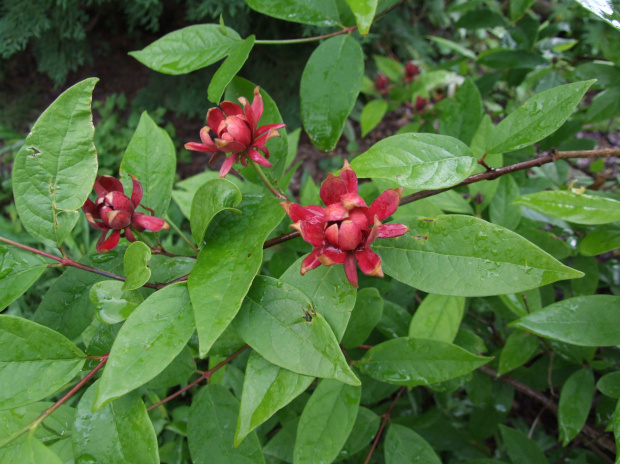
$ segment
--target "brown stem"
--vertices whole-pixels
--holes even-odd
[[[376,448],[388,421],[390,419],[391,413],[396,403],[402,394],[406,391],[406,387],[401,387],[398,391],[395,397],[391,403],[387,411],[382,415],[383,419],[374,441],[365,461],[364,460],[364,464],[368,464]]]
[[[264,242],[263,249],[266,249],[276,245],[287,241],[300,236],[300,235],[299,231],[292,231],[294,232],[287,233],[271,239]]]
[[[246,345],[240,349],[221,362],[211,369],[203,373],[200,377],[183,388],[155,404],[146,409],[150,411],[158,407],[167,402],[180,395],[191,388],[196,385],[204,379],[209,380],[212,375],[221,368],[233,360],[249,347],[249,345]]]

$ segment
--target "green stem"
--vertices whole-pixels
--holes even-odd
[[[267,178],[258,164],[252,160],[248,159],[251,165],[266,186],[274,195],[277,199],[284,201],[288,201],[288,198],[276,189],[270,182]]]
[[[256,40],[254,44],[265,45],[284,45],[291,44],[304,43],[316,41],[347,33],[350,33],[357,29],[357,26],[353,26],[349,27],[346,27],[339,31],[328,34],[306,38],[293,39],[281,40]]]
[[[168,223],[173,230],[178,233],[183,240],[197,253],[198,253],[198,249],[197,248],[182,231],[174,222],[170,220],[169,216],[166,213],[166,218]]]

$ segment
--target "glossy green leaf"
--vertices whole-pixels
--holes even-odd
[[[609,0],[575,0],[582,6],[620,31],[620,16],[614,4]]]
[[[341,342],[345,348],[354,348],[362,344],[368,337],[381,318],[383,310],[383,300],[379,291],[375,288],[365,288],[358,291],[356,304],[351,315],[351,318]]]
[[[169,257],[161,254],[157,254],[152,256],[150,263],[152,275],[149,281],[152,283],[166,283],[186,275],[190,273],[196,261],[195,258],[181,256]]]
[[[510,326],[532,332],[542,337],[582,346],[612,346],[620,344],[620,297],[609,295],[592,295],[565,299],[550,305],[537,312],[521,318],[511,323]]]
[[[360,178],[380,178],[389,179],[395,182],[400,186],[418,189],[436,189],[455,185],[470,175],[477,165],[470,149],[465,144],[454,138],[444,135],[407,133],[393,136],[384,139],[372,146],[369,150],[353,159],[351,166]]]
[[[585,424],[594,398],[594,378],[591,370],[587,369],[582,369],[572,374],[563,384],[560,394],[558,413],[559,437],[564,447],[579,433]]]
[[[388,101],[376,99],[371,101],[365,105],[361,113],[360,120],[362,137],[364,137],[376,127],[381,121],[385,115],[388,109]]]
[[[9,245],[0,245],[0,308],[5,308],[29,289],[37,280],[45,270],[53,261],[40,256]]]
[[[612,224],[607,224],[599,226],[585,236],[579,244],[579,250],[582,255],[587,256],[595,256],[612,250],[620,247],[620,223],[616,223]]]
[[[411,387],[421,385],[428,385],[444,381],[464,375],[489,362],[492,358],[476,356],[457,346],[439,340],[404,338],[398,338],[377,344],[357,363],[365,373],[378,380],[398,385],[403,385]]]
[[[225,388],[214,383],[201,388],[198,394],[194,396],[187,423],[189,448],[193,463],[198,464],[219,463],[224,464],[253,463],[258,464],[265,463],[260,444],[255,432],[250,433],[239,446],[234,447],[233,442],[235,427],[239,410],[239,401]]]
[[[356,302],[357,292],[355,288],[351,286],[346,277],[342,266],[322,266],[302,276],[300,272],[303,257],[297,260],[279,279],[296,287],[309,298],[315,311],[322,315],[329,324],[337,340],[342,340]]]
[[[148,281],[151,276],[151,271],[147,266],[151,258],[151,250],[144,242],[138,241],[129,245],[125,253],[123,260],[126,279],[122,287],[123,291],[135,290],[143,286]]]
[[[411,314],[406,309],[399,305],[388,300],[384,300],[383,313],[381,318],[377,326],[377,330],[389,338],[407,337],[408,329],[411,319]]]
[[[368,33],[377,9],[378,0],[345,0],[353,12],[355,16],[358,29],[361,35],[366,36]]]
[[[174,284],[154,293],[135,309],[122,327],[113,345],[101,379],[94,407],[98,409],[115,399],[131,391],[152,379],[171,363],[186,345],[195,329],[189,293],[185,284]]]
[[[251,35],[243,41],[233,44],[228,51],[229,55],[216,72],[210,82],[208,88],[208,99],[215,104],[219,104],[223,93],[230,82],[241,69],[245,63],[253,47],[255,40],[255,36]]]
[[[204,357],[214,343],[234,318],[238,311],[262,262],[262,246],[269,233],[278,225],[284,214],[284,210],[272,196],[246,195],[239,207],[241,215],[228,212],[219,215],[212,221],[214,225],[212,233],[206,235],[206,245],[202,248],[188,282],[200,344],[200,357]]]
[[[201,24],[187,27],[177,30],[166,35],[139,51],[128,53],[149,68],[162,73],[174,75],[185,74],[213,64],[228,55],[230,49],[240,41],[239,35],[232,29],[215,24]]]
[[[573,254],[573,250],[570,245],[565,242],[562,238],[550,232],[531,227],[522,227],[522,226],[517,229],[517,233],[548,253],[558,260],[562,260],[572,255]]]
[[[340,458],[347,458],[363,450],[372,440],[375,436],[380,426],[381,418],[371,410],[361,406],[359,406],[357,416],[353,428],[347,440],[340,451]]]
[[[513,204],[525,206],[555,218],[579,224],[594,225],[611,223],[620,220],[620,202],[609,198],[586,194],[577,194],[568,190],[555,190],[551,191],[542,191],[522,196],[513,201]]]
[[[63,461],[48,447],[32,435],[28,434],[19,449],[12,461],[3,461],[7,464],[39,464],[43,463],[48,464],[63,464]]]
[[[267,277],[259,276],[255,280],[233,324],[234,328],[244,340],[262,356],[272,363],[301,374],[338,380],[353,385],[360,385],[359,381],[350,368],[329,325],[321,314],[315,311],[307,296],[296,288],[279,280]],[[286,347],[296,346],[294,351]]]
[[[380,73],[384,74],[393,82],[397,82],[402,79],[405,74],[405,68],[403,64],[399,61],[393,58],[381,55],[373,55],[373,60],[376,66]]]
[[[596,387],[601,393],[612,398],[620,399],[620,372],[616,371],[616,372],[609,373],[602,376],[597,382]]]
[[[460,215],[447,215],[432,219],[418,218],[398,219],[412,229],[409,233],[399,238],[377,240],[372,247],[381,257],[384,272],[400,281],[426,292],[459,296],[481,296],[514,293],[542,286],[558,280],[582,277],[581,273],[565,266],[537,247],[513,232],[477,218]]]
[[[526,147],[546,137],[557,130],[570,116],[587,90],[596,81],[588,80],[559,86],[539,93],[530,98],[520,107],[511,113],[497,125],[487,144],[487,153],[505,153]]]
[[[489,205],[489,217],[491,222],[500,226],[513,230],[517,228],[521,220],[521,207],[511,203],[520,195],[518,185],[511,175],[506,175],[499,178],[497,188]]]
[[[300,394],[308,388],[315,377],[301,375],[275,365],[263,358],[254,351],[250,355],[246,368],[239,415],[235,435],[235,447],[253,430],[268,419],[276,412],[288,404]]]
[[[520,331],[513,331],[506,339],[505,345],[502,349],[500,354],[499,361],[498,375],[503,375],[525,364],[535,353],[539,345],[539,340],[534,336],[528,333]]]
[[[107,280],[107,277],[73,268],[65,271],[52,285],[45,295],[34,316],[33,320],[54,330],[72,340],[79,336],[92,322],[94,315],[94,308],[89,297],[89,289],[96,282]],[[103,254],[94,253],[79,259],[79,263],[117,274],[123,274],[123,255],[125,250],[121,247]]]
[[[90,106],[94,87],[98,79],[90,78],[76,84],[59,96],[41,115],[29,133],[13,164],[12,181],[15,204],[22,223],[28,232],[39,241],[51,247],[60,246],[70,233],[79,218],[78,210],[84,203],[92,189],[97,171],[97,154],[93,143],[94,131]]]
[[[527,435],[515,429],[500,425],[501,434],[509,456],[513,464],[549,464],[540,448],[535,441],[530,439]]]
[[[38,401],[54,393],[63,387],[79,373],[84,362],[85,355],[77,346],[60,334],[48,328],[21,317],[9,315],[0,315],[0,384],[4,386],[0,391],[0,409],[10,409]]]
[[[301,80],[300,89],[301,114],[304,127],[312,142],[320,151],[327,152],[333,150],[343,132],[346,120],[353,108],[361,88],[364,64],[363,54],[360,44],[350,35],[340,35],[326,40],[313,52],[306,65]]]
[[[89,294],[90,299],[95,307],[95,312],[99,320],[106,324],[115,324],[123,321],[129,317],[136,307],[138,307],[145,299],[139,291],[123,291],[123,282],[114,280],[96,282],[90,289]]]
[[[287,165],[288,149],[288,137],[285,129],[278,129],[280,136],[271,138],[266,145],[270,153],[269,161],[274,165],[270,168],[263,171],[272,182],[277,185],[279,180],[282,176]],[[243,78],[237,76],[231,82],[226,90],[225,97],[228,101],[235,101],[242,96],[252,103],[254,96],[254,90],[257,85]],[[259,90],[263,101],[263,115],[258,123],[259,127],[265,125],[279,123],[283,123],[282,117],[275,102],[263,87]],[[262,180],[260,181],[251,167],[241,169],[242,174],[248,179],[254,178],[257,183],[263,186]]]
[[[348,385],[338,381],[327,379],[322,379],[308,401],[301,415],[297,431],[297,437],[295,442],[293,463],[298,464],[328,464],[333,462],[341,450],[353,428],[358,412],[361,394],[361,388]]]
[[[128,175],[132,174],[141,182],[143,189],[143,196],[140,205],[148,207],[154,210],[156,216],[161,217],[167,212],[176,170],[176,150],[170,137],[164,129],[158,127],[150,117],[147,112],[143,112],[135,132],[125,152],[119,171],[129,185]]]
[[[402,425],[392,423],[389,427],[386,435],[384,449],[386,464],[412,464],[416,463],[433,464],[441,464],[441,461],[429,443],[423,438],[412,430]]]
[[[429,294],[424,299],[414,314],[409,326],[409,337],[416,338],[425,338],[443,341],[448,343],[452,343],[459,329],[465,310],[465,298],[457,296],[449,296]]]
[[[88,388],[80,400],[77,407],[74,429],[71,435],[76,462],[99,462],[109,464],[122,464],[136,462],[147,464],[156,464],[160,463],[156,434],[140,395],[134,392],[116,400],[93,412],[94,402],[100,380]]]
[[[266,15],[287,21],[324,27],[329,27],[336,26],[340,23],[338,9],[334,0],[246,0],[247,4],[254,10]]]
[[[241,215],[241,211],[232,207],[239,205],[242,199],[242,195],[236,185],[225,179],[214,179],[207,182],[197,190],[192,202],[192,206],[190,222],[193,237],[196,243],[200,246],[203,244],[204,236],[211,221],[215,215],[224,210],[228,210]]]
[[[483,108],[480,92],[471,78],[467,78],[460,87],[453,99],[446,100],[447,105],[442,112],[440,123],[440,133],[446,135],[454,137],[468,145],[470,144],[482,118]]]

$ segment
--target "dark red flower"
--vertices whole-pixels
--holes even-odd
[[[291,227],[299,231],[303,239],[313,246],[313,251],[302,261],[301,274],[322,265],[329,266],[337,264],[344,264],[345,273],[350,283],[357,288],[358,284],[356,262],[364,274],[383,277],[380,257],[370,249],[370,245],[378,238],[388,238],[401,236],[410,230],[407,226],[400,224],[384,224],[380,223],[396,211],[402,194],[402,188],[386,190],[368,207],[358,192],[357,176],[346,160],[338,176],[330,174],[322,184],[320,190],[320,196],[326,207],[311,205],[306,207],[290,202],[280,203],[294,223]]]
[[[407,83],[411,83],[416,77],[416,76],[420,74],[420,70],[418,66],[417,66],[411,61],[405,65],[405,79]]]
[[[383,95],[387,95],[389,91],[389,86],[390,82],[389,78],[385,75],[381,73],[376,77],[375,82],[375,87],[378,92]]]
[[[238,99],[241,105],[233,102],[225,101],[221,103],[221,108],[215,107],[209,110],[206,117],[207,125],[200,130],[200,137],[203,143],[190,142],[185,144],[185,149],[197,151],[213,153],[210,163],[218,152],[223,152],[229,154],[220,170],[220,177],[225,177],[235,162],[239,161],[247,167],[247,156],[256,163],[265,167],[272,167],[271,163],[267,160],[269,152],[265,145],[270,138],[279,136],[277,129],[284,128],[285,124],[273,124],[257,127],[258,123],[263,113],[263,102],[258,87],[255,87],[252,105],[243,96]],[[213,140],[209,134],[211,130],[218,136]],[[264,156],[259,151],[263,152]]]
[[[417,96],[416,99],[414,107],[416,113],[421,113],[425,110],[426,106],[428,103],[428,99],[424,98],[420,96]]]
[[[90,225],[96,229],[103,230],[95,248],[99,252],[107,252],[116,247],[121,236],[121,230],[126,238],[132,242],[136,240],[131,228],[141,232],[145,230],[156,231],[163,229],[169,229],[168,223],[163,219],[135,211],[140,204],[143,193],[142,187],[136,176],[130,175],[133,182],[131,199],[124,194],[123,186],[119,180],[110,176],[98,176],[94,185],[94,189],[98,195],[94,203],[88,198],[82,208]],[[112,230],[110,236],[106,239],[107,233]],[[141,206],[152,213],[151,209]]]

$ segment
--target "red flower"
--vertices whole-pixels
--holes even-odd
[[[311,205],[306,207],[290,202],[280,203],[295,224],[290,226],[299,231],[303,239],[314,247],[312,252],[302,261],[301,274],[322,265],[329,266],[337,264],[344,264],[345,273],[350,283],[357,289],[358,285],[356,262],[364,274],[383,277],[380,257],[370,249],[370,245],[378,238],[388,238],[401,236],[410,230],[407,226],[400,224],[384,224],[380,223],[396,211],[402,194],[402,188],[386,190],[368,207],[365,202],[358,194],[357,176],[346,160],[339,176],[329,175],[320,187],[320,196],[327,208]]]
[[[378,92],[383,95],[387,95],[389,91],[389,86],[390,82],[389,78],[385,75],[381,73],[376,77],[375,82],[375,87]]]
[[[419,67],[414,64],[410,60],[405,66],[405,79],[407,83],[411,83],[416,77],[416,76],[420,74],[420,70]]]
[[[417,95],[414,107],[416,113],[422,113],[426,107],[428,101],[427,99]]]
[[[110,176],[98,176],[93,187],[98,195],[94,203],[88,198],[82,208],[90,225],[96,229],[102,230],[102,234],[97,243],[96,248],[98,252],[108,252],[117,246],[123,229],[123,235],[130,241],[137,241],[130,228],[141,232],[145,230],[156,231],[163,229],[169,229],[168,223],[162,219],[135,211],[142,198],[143,190],[141,184],[135,176],[131,175],[133,186],[131,199],[124,194],[123,186],[119,180]],[[110,236],[106,239],[107,233],[112,230]],[[151,209],[141,206],[152,213]]]
[[[269,157],[269,152],[265,145],[270,138],[279,136],[277,129],[284,128],[285,124],[271,124],[256,128],[263,112],[263,102],[257,86],[254,91],[254,98],[251,106],[246,98],[242,97],[238,99],[241,104],[225,101],[221,103],[221,109],[216,107],[209,109],[206,118],[208,125],[202,128],[200,132],[201,143],[190,142],[184,145],[186,149],[196,151],[213,153],[210,163],[218,152],[223,152],[229,154],[220,170],[220,177],[225,177],[235,162],[239,161],[247,167],[247,157],[262,166],[271,167],[271,163],[265,159]],[[218,136],[213,140],[209,134],[211,130]],[[263,155],[258,150],[263,151]]]

